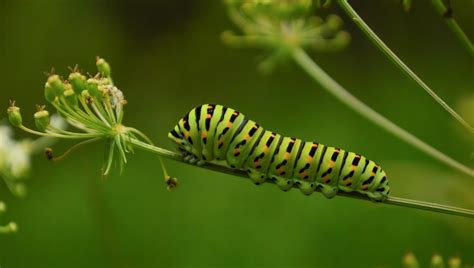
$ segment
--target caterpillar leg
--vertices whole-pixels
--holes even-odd
[[[295,183],[304,195],[310,195],[315,191],[316,187],[314,183],[312,182],[300,181],[298,179]]]
[[[285,177],[277,176],[272,176],[271,178],[275,183],[281,190],[286,191],[290,190],[293,186],[293,184],[292,180]]]
[[[383,201],[387,199],[388,197],[388,195],[383,193],[375,192],[368,192],[364,193],[367,194],[371,200],[376,201]]]
[[[254,183],[254,184],[259,185],[265,182],[266,178],[266,176],[260,172],[257,171],[252,169],[247,169],[246,171],[249,177]]]
[[[318,184],[317,188],[321,189],[321,193],[327,198],[332,198],[337,195],[338,189],[337,187],[329,185],[322,184]]]
[[[206,162],[205,160],[201,159],[196,156],[192,154],[186,154],[184,157],[184,161],[191,164],[195,164],[199,166],[205,164]]]

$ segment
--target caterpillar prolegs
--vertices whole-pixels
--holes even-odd
[[[178,150],[183,153],[186,161],[200,165],[209,162],[219,161],[234,168],[246,171],[255,184],[260,184],[269,179],[273,180],[281,190],[287,191],[295,185],[307,196],[318,189],[328,198],[334,197],[339,190],[347,192],[355,191],[365,195],[374,200],[381,201],[386,199],[390,191],[386,175],[379,165],[361,155],[314,142],[306,142],[296,138],[286,137],[270,131],[265,130],[255,122],[246,118],[243,114],[221,105],[207,104],[195,108],[182,118],[168,135],[171,140],[178,145]]]

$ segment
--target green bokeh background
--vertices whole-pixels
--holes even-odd
[[[170,173],[179,178],[179,187],[171,193],[166,191],[156,156],[139,150],[131,157],[124,173],[101,178],[100,171],[103,159],[103,143],[82,148],[63,161],[52,164],[39,155],[35,156],[26,199],[16,199],[1,185],[0,196],[9,206],[9,211],[0,220],[6,222],[11,219],[19,223],[20,229],[16,235],[0,236],[0,264],[1,268],[20,267],[388,267],[399,267],[402,254],[412,249],[425,265],[434,251],[446,256],[460,255],[466,263],[474,264],[474,220],[338,197],[329,201],[319,194],[307,197],[294,190],[285,194],[270,184],[255,188],[249,181],[166,160]],[[174,148],[166,138],[167,132],[188,110],[202,103],[218,103],[238,109],[267,128],[285,134],[357,151],[382,164],[389,175],[393,195],[470,208],[474,208],[474,180],[426,156],[351,111],[326,92],[291,62],[270,75],[262,75],[255,68],[260,51],[232,49],[223,45],[219,38],[221,31],[233,28],[220,1],[129,1],[1,0],[0,8],[0,108],[5,111],[9,99],[15,99],[22,109],[26,121],[31,124],[34,105],[43,103],[44,72],[55,66],[58,73],[68,75],[67,67],[78,63],[84,70],[95,71],[95,56],[99,55],[111,62],[115,82],[124,92],[129,103],[126,108],[125,123],[147,132],[161,147]],[[348,49],[336,54],[311,54],[323,68],[350,91],[372,107],[430,144],[472,168],[473,140],[423,91],[387,60],[350,21],[337,6],[319,13],[323,16],[334,12],[342,17],[353,39]],[[427,1],[414,1],[411,13],[403,13],[395,0],[373,1],[355,1],[354,6],[380,36],[442,97],[453,106],[474,96],[472,60]],[[474,39],[473,1],[453,1],[456,17],[469,36]],[[62,152],[72,144],[61,140],[54,148]],[[27,137],[24,132],[16,131],[16,137]]]

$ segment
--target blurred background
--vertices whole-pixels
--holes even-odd
[[[28,182],[28,195],[23,199],[14,198],[4,185],[0,185],[0,196],[9,206],[9,211],[0,220],[10,219],[19,223],[18,234],[0,236],[0,264],[1,268],[20,267],[364,267],[399,267],[402,255],[408,250],[413,250],[424,266],[434,251],[446,256],[460,255],[465,263],[474,264],[474,220],[338,197],[328,200],[318,193],[308,197],[294,190],[285,194],[270,184],[257,187],[245,180],[166,160],[170,174],[179,178],[179,186],[174,192],[167,192],[155,154],[139,151],[132,155],[123,175],[116,172],[104,180],[100,175],[104,144],[95,144],[83,148],[61,162],[52,163],[37,154]],[[237,109],[267,128],[283,134],[336,146],[361,153],[382,164],[389,176],[392,195],[470,208],[474,207],[474,180],[426,156],[354,113],[323,90],[294,64],[289,63],[267,76],[258,72],[256,66],[260,51],[229,48],[219,38],[222,31],[234,28],[226,16],[225,6],[219,1],[129,1],[1,0],[0,5],[0,111],[6,111],[9,99],[15,99],[21,108],[26,122],[33,125],[34,104],[43,104],[44,73],[55,67],[59,74],[68,75],[67,66],[78,64],[84,71],[95,72],[95,56],[99,55],[110,62],[116,85],[125,93],[127,100],[125,123],[146,132],[160,146],[173,149],[166,134],[182,116],[195,106],[205,103],[218,103]],[[350,46],[338,54],[311,54],[324,69],[355,95],[381,113],[435,147],[472,168],[474,140],[420,88],[386,59],[335,4],[329,10],[317,11],[322,16],[332,13],[340,15],[352,37]],[[474,124],[474,62],[427,1],[414,1],[410,13],[404,13],[396,0],[373,1],[362,0],[353,2],[354,7],[381,38],[434,90]],[[474,39],[473,1],[452,1],[456,18],[469,36]],[[54,147],[59,153],[72,144],[62,140]],[[20,131],[15,131],[16,138],[30,137]]]

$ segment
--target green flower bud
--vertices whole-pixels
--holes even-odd
[[[98,85],[99,87],[99,80],[98,80],[94,78],[91,78],[87,80],[87,84],[88,92],[90,95],[92,97],[98,100],[101,100],[102,98],[102,94],[99,90]]]
[[[101,74],[101,75],[105,77],[109,77],[111,74],[111,69],[109,64],[102,58],[97,57],[96,65],[97,65],[98,70]]]
[[[9,121],[13,126],[18,127],[22,125],[22,117],[20,112],[20,108],[15,106],[14,102],[12,102],[10,107],[7,109]]]
[[[35,124],[38,130],[43,131],[47,130],[46,129],[50,124],[50,116],[48,111],[44,110],[37,111],[34,115]]]
[[[252,14],[266,14],[270,16],[275,16],[284,19],[301,16],[310,11],[312,4],[312,0],[243,0],[234,2],[240,2],[241,8],[246,12]],[[236,3],[232,3],[231,1],[230,5],[239,5]]]
[[[18,228],[17,224],[14,222],[10,222],[8,225],[8,227],[11,233],[13,233],[17,232]]]
[[[87,84],[86,77],[80,73],[78,72],[74,72],[70,74],[68,79],[70,82],[75,93],[77,94],[81,94],[83,90],[85,90],[87,86]]]
[[[0,201],[0,213],[4,213],[6,210],[6,204],[5,203]]]
[[[64,90],[64,84],[61,80],[58,75],[52,75],[48,78],[47,82],[53,90],[52,90],[54,95],[56,96],[60,96],[63,94]]]
[[[444,262],[442,256],[438,254],[434,254],[432,257],[431,262],[431,267],[434,268],[440,268],[444,267]]]
[[[16,223],[14,222],[10,222],[10,223],[4,226],[0,226],[0,234],[6,234],[18,232],[17,231],[18,228]]]
[[[343,23],[342,19],[339,16],[332,14],[333,15],[329,15],[326,19],[327,24],[326,25],[333,31],[337,31],[342,27]]]
[[[402,7],[405,12],[409,12],[411,8],[412,2],[412,0],[402,0],[401,3]]]
[[[12,193],[16,196],[22,198],[26,196],[27,194],[27,189],[24,183],[15,183],[14,187],[12,189]]]
[[[408,268],[419,268],[419,265],[417,260],[415,256],[412,252],[407,252],[409,253],[405,254],[402,261],[403,267]]]
[[[449,267],[452,268],[460,268],[461,266],[461,259],[458,257],[452,257],[449,261]]]
[[[46,82],[45,87],[44,93],[45,97],[46,100],[50,102],[50,103],[55,101],[56,97],[54,90],[50,85],[48,82]]]
[[[78,101],[77,99],[76,92],[71,88],[64,90],[64,96],[66,100],[66,101],[70,106],[75,107],[78,105]]]
[[[110,80],[107,78],[101,78],[99,81],[99,85],[108,85],[110,84]]]

